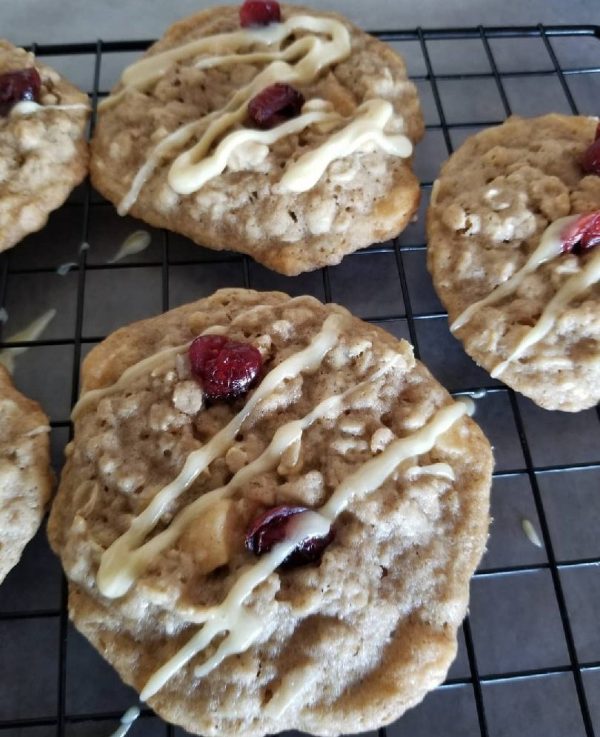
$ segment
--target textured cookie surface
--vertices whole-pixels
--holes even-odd
[[[47,221],[49,214],[64,202],[74,187],[81,182],[87,173],[88,153],[85,131],[89,112],[87,96],[49,67],[41,63],[31,54],[0,39],[0,74],[35,67],[40,75],[42,84],[39,103],[43,107],[27,113],[9,113],[0,117],[0,251],[12,247],[28,234],[41,229]],[[56,105],[75,105],[84,107],[61,109]]]
[[[580,164],[582,155],[594,139],[597,123],[595,118],[553,115],[530,119],[511,118],[501,126],[486,130],[468,139],[442,168],[428,214],[428,266],[439,296],[447,309],[451,325],[469,306],[491,294],[494,289],[515,275],[539,246],[545,230],[560,218],[600,210],[600,176],[584,174]],[[544,408],[577,411],[595,405],[600,399],[600,286],[597,281],[578,291],[559,311],[548,332],[519,357],[508,361],[499,378]],[[517,289],[491,304],[481,305],[455,334],[463,343],[466,350],[480,365],[490,371],[509,359],[568,281],[593,271],[598,247],[582,252],[558,253],[527,275]]]
[[[191,194],[177,195],[166,180],[174,158],[191,146],[186,142],[160,157],[129,211],[151,224],[177,231],[210,248],[243,251],[274,270],[290,275],[340,261],[344,254],[399,234],[418,207],[419,184],[411,170],[411,159],[394,156],[371,144],[332,162],[314,187],[301,193],[283,191],[279,182],[289,163],[321,145],[343,126],[340,122],[327,131],[314,126],[270,144],[267,156],[264,147],[258,145],[230,157],[226,170]],[[92,145],[91,173],[94,186],[117,206],[129,192],[135,176],[169,134],[226,106],[231,98],[267,67],[265,60],[197,69],[207,52],[170,64],[158,81],[143,91],[131,89],[111,107],[101,109]],[[405,133],[414,144],[423,135],[423,123],[415,86],[408,81],[404,61],[390,48],[337,16],[294,6],[282,6],[282,20],[304,15],[337,19],[350,32],[351,48],[349,57],[323,69],[313,81],[295,85],[308,101],[318,98],[329,102],[342,117],[352,116],[363,101],[379,97],[392,103],[394,114],[385,130]],[[147,54],[153,55],[202,37],[240,31],[238,8],[231,6],[203,11],[172,26]],[[243,51],[266,50],[263,43]],[[112,91],[117,94],[124,88],[120,84]],[[302,38],[304,31],[299,31],[294,38]]]
[[[4,367],[0,365],[0,583],[17,563],[27,542],[34,536],[40,524],[50,497],[53,477],[50,469],[49,452],[49,433],[48,418],[37,403],[26,398],[15,389],[10,376]]]
[[[140,691],[154,673],[199,631],[205,608],[221,604],[239,577],[259,560],[244,548],[244,531],[258,514],[279,504],[321,508],[338,486],[399,438],[410,437],[442,411],[459,407],[413,356],[410,345],[351,316],[346,310],[306,297],[291,299],[282,293],[227,289],[203,300],[118,331],[90,353],[83,366],[83,392],[113,385],[127,368],[167,347],[183,345],[205,330],[220,325],[230,339],[252,342],[264,355],[263,377],[249,395],[230,402],[205,403],[184,353],[94,397],[76,413],[75,433],[49,523],[49,536],[70,580],[70,613],[76,625],[128,682]],[[404,458],[373,492],[354,498],[334,523],[335,537],[318,564],[272,572],[244,601],[245,610],[262,624],[261,636],[239,655],[229,657],[203,678],[194,672],[213,652],[218,640],[176,672],[148,702],[157,713],[191,731],[207,735],[261,735],[294,728],[323,736],[372,729],[396,718],[442,681],[456,653],[456,630],[466,613],[469,579],[479,561],[487,536],[492,451],[477,425],[462,413],[427,451]],[[252,474],[228,503],[218,502],[188,524],[178,537],[144,567],[133,586],[118,598],[102,596],[96,578],[104,553],[177,475],[191,452],[205,447],[259,393],[275,369],[321,338],[324,324],[332,314],[339,323],[337,339],[310,371],[298,366],[254,407],[231,443],[166,511],[148,540],[155,540],[191,502],[226,483],[264,453],[278,428],[307,416],[322,400],[347,392],[341,404],[332,404],[267,468]],[[280,715],[273,709],[290,691],[299,693]]]

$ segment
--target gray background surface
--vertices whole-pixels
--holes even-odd
[[[216,0],[103,0],[94,2],[90,0],[0,0],[0,33],[19,43],[29,43],[36,40],[45,42],[84,41],[97,39],[152,38],[160,35],[166,24],[194,11],[217,4]],[[590,0],[451,0],[337,0],[306,0],[307,4],[317,8],[336,10],[343,13],[363,28],[384,29],[388,27],[409,28],[419,25],[433,27],[453,25],[471,26],[481,24],[517,24],[600,23],[600,3]]]

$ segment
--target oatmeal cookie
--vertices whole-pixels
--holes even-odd
[[[0,252],[12,247],[28,234],[39,230],[46,224],[49,214],[64,202],[74,187],[83,180],[87,172],[88,150],[85,133],[89,111],[88,97],[51,68],[40,62],[33,54],[0,39]]]
[[[35,534],[42,520],[51,492],[53,481],[49,457],[49,433],[48,418],[37,403],[25,397],[15,389],[8,371],[0,364],[0,583],[18,562],[25,546]]]
[[[397,718],[443,680],[456,653],[456,632],[467,610],[469,582],[487,539],[492,453],[483,433],[468,416],[469,402],[455,402],[414,356],[410,345],[350,315],[345,309],[307,297],[290,298],[282,293],[225,288],[210,297],[117,331],[88,354],[83,366],[83,396],[74,410],[75,432],[49,523],[49,536],[69,579],[69,611],[76,626],[158,714],[198,734],[257,736],[292,728],[323,736],[374,729]]]
[[[598,119],[552,114],[530,119],[511,117],[503,125],[474,134],[446,162],[434,187],[427,219],[429,268],[438,293],[449,314],[451,329],[477,363],[542,407],[573,412],[594,406],[600,399],[600,249],[593,244],[600,242],[600,168],[593,174],[593,161],[584,164],[584,155],[594,141]]]
[[[174,24],[139,62],[128,68],[100,110],[92,145],[91,175],[94,186],[120,209],[159,227],[166,227],[214,250],[229,249],[245,253],[274,270],[289,275],[340,262],[346,253],[398,235],[416,211],[419,199],[419,184],[411,169],[413,144],[422,137],[424,128],[416,87],[408,80],[404,60],[390,48],[336,15],[284,4],[280,22],[261,28],[241,28],[239,8],[232,6],[208,9]]]

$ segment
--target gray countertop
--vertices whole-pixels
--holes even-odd
[[[35,41],[49,43],[102,39],[153,38],[161,34],[166,25],[185,15],[218,3],[206,0],[102,0],[98,3],[85,0],[0,0],[0,32],[21,45]],[[526,24],[558,24],[562,23],[579,24],[600,23],[600,6],[593,0],[455,0],[448,2],[437,0],[421,0],[411,2],[398,0],[306,0],[312,7],[336,10],[343,13],[362,27],[371,29],[454,26]]]

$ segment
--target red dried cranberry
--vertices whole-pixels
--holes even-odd
[[[587,174],[591,174],[600,175],[600,138],[597,130],[595,140],[586,150],[583,155],[581,161],[582,170]]]
[[[272,548],[287,537],[290,519],[294,516],[309,510],[300,506],[278,506],[266,511],[252,522],[246,534],[246,548],[258,556],[270,552]],[[325,548],[331,543],[335,536],[334,530],[330,529],[327,535],[320,537],[312,537],[307,539],[300,545],[282,562],[281,566],[287,568],[320,561]]]
[[[247,392],[256,378],[262,365],[262,358],[260,353],[253,345],[229,340],[226,336],[218,335],[207,335],[196,338],[189,347],[189,356],[193,375],[201,382],[204,392],[209,399],[232,399]]]
[[[264,26],[274,22],[281,22],[281,13],[279,3],[274,0],[245,0],[240,9],[240,23],[242,27],[246,27],[260,25]]]
[[[303,95],[290,85],[282,83],[276,83],[264,89],[251,100],[248,105],[248,114],[253,123],[263,129],[274,127],[299,114],[305,100]]]
[[[573,252],[577,254],[594,247],[600,244],[600,211],[596,211],[591,213],[582,215],[576,220],[565,228],[561,234],[561,239],[563,243],[563,253]]]
[[[6,115],[15,104],[21,101],[38,101],[41,87],[41,79],[36,69],[32,67],[19,70],[11,71],[0,75],[0,115]]]

